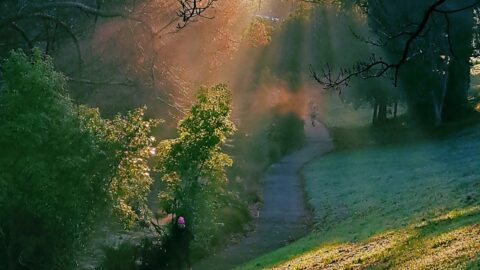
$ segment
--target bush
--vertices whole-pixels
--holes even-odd
[[[260,47],[268,45],[271,41],[273,32],[273,28],[266,19],[257,18],[253,20],[245,32],[244,37],[251,46],[256,47]]]
[[[304,129],[304,121],[295,114],[291,112],[286,114],[280,115],[275,115],[271,125],[267,132],[268,132],[269,146],[269,158],[272,163],[279,160],[283,156],[291,152],[300,148],[303,144],[305,140]]]
[[[102,248],[103,254],[104,252],[104,257],[100,267],[101,270],[134,270],[139,269],[139,265],[136,263],[139,259],[139,251],[137,246],[128,242],[124,242],[117,247],[112,247],[106,246]]]
[[[161,237],[153,236],[144,237],[138,244],[130,241],[126,241],[117,246],[105,246],[102,248],[103,254],[103,258],[99,268],[101,270],[148,270],[171,269],[174,256],[171,251],[172,240],[169,235],[162,235]]]
[[[127,225],[146,218],[149,214],[146,205],[146,198],[150,189],[151,179],[147,162],[153,142],[150,132],[156,121],[144,120],[144,109],[139,109],[111,120],[101,118],[98,110],[75,105],[69,97],[64,76],[55,71],[51,59],[35,49],[30,57],[22,52],[12,52],[2,67],[4,86],[0,93],[0,188],[0,243],[0,269],[68,269],[75,265],[75,251],[85,247],[87,237],[92,231],[98,217],[113,214]]]

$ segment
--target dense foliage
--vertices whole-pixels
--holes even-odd
[[[99,216],[114,212],[129,225],[147,215],[145,200],[151,183],[147,163],[153,140],[148,134],[154,121],[143,121],[143,109],[137,110],[125,116],[119,116],[112,120],[101,119],[97,110],[73,104],[68,96],[64,77],[59,73],[55,72],[50,58],[43,56],[37,49],[30,58],[22,52],[12,52],[10,58],[4,63],[2,71],[4,86],[0,94],[0,158],[0,269],[66,269],[74,263],[74,251],[82,246],[87,235],[92,231],[94,223]]]
[[[378,121],[385,120],[386,105],[397,102],[399,98],[405,101],[409,112],[417,122],[427,126],[438,125],[444,122],[458,120],[466,116],[470,110],[468,100],[470,81],[470,59],[477,56],[478,48],[478,10],[480,2],[474,0],[462,1],[445,0],[413,1],[340,0],[312,0],[313,3],[333,3],[349,18],[364,18],[368,24],[371,34],[361,34],[353,30],[353,36],[373,48],[371,57],[357,56],[354,64],[343,65],[335,75],[327,71],[329,67],[323,68],[322,75],[315,74],[316,79],[328,88],[349,85],[352,78],[368,79],[377,78],[388,78],[392,80],[392,84],[399,89],[398,93],[385,87],[378,87],[379,91],[368,91],[364,94],[355,94],[358,98],[371,103],[375,108],[375,115],[378,106]],[[337,35],[345,36],[342,32]],[[335,59],[338,65],[339,59]]]
[[[474,52],[472,47],[474,23],[474,13],[472,8],[450,14],[434,13],[427,17],[428,11],[436,1],[409,1],[400,3],[395,1],[385,1],[381,2],[370,1],[368,17],[370,27],[379,40],[385,44],[384,49],[390,62],[396,62],[404,52],[412,33],[419,28],[411,22],[420,22],[427,19],[425,29],[420,32],[421,36],[412,41],[412,48],[404,67],[400,71],[400,85],[410,111],[419,120],[426,123],[438,124],[444,121],[456,120],[464,115],[469,87],[470,77],[470,58]],[[469,5],[471,1],[458,2],[454,1],[445,1],[437,10],[453,10],[462,8]]]
[[[108,153],[106,161],[109,167],[107,192],[109,201],[112,202],[113,213],[124,222],[125,227],[129,227],[138,221],[145,221],[150,215],[147,203],[147,198],[153,181],[150,175],[150,168],[148,162],[149,158],[155,154],[154,146],[155,138],[150,136],[151,128],[158,124],[158,120],[144,120],[145,108],[139,108],[128,113],[124,116],[118,115],[111,120],[101,118],[98,109],[94,109],[83,106],[79,106],[79,115],[82,123],[88,130],[94,134],[101,150]]]
[[[250,45],[254,47],[260,47],[268,45],[271,41],[273,32],[273,28],[266,19],[261,18],[257,18],[251,22],[249,26],[246,30],[244,34],[245,38]]]
[[[226,142],[228,137],[234,133],[235,127],[230,118],[230,92],[225,85],[221,84],[210,88],[201,88],[197,96],[197,100],[183,119],[178,123],[178,138],[164,141],[159,145],[157,167],[160,173],[163,186],[160,196],[162,209],[166,212],[184,216],[195,237],[195,243],[200,246],[208,247],[214,233],[222,224],[221,216],[218,214],[228,194],[225,188],[227,181],[225,168],[232,165],[232,161],[228,155],[222,152],[221,146]]]

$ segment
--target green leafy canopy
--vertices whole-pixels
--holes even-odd
[[[219,222],[215,222],[218,217],[217,212],[221,206],[221,197],[226,194],[224,187],[227,182],[225,168],[232,165],[232,160],[227,154],[223,153],[221,147],[235,131],[235,125],[230,119],[231,110],[230,105],[231,95],[226,85],[220,84],[210,88],[202,87],[198,93],[196,101],[192,106],[190,110],[178,124],[178,138],[161,142],[158,148],[157,168],[160,174],[163,188],[160,194],[160,200],[162,208],[165,212],[177,214],[185,216],[192,226],[197,242],[208,245],[208,241]]]
[[[113,212],[127,227],[149,215],[146,200],[152,182],[147,163],[152,154],[154,138],[150,136],[150,130],[159,121],[143,119],[145,108],[135,110],[124,116],[120,115],[111,120],[101,118],[98,110],[73,104],[68,95],[64,76],[54,70],[52,61],[38,50],[33,50],[31,57],[20,51],[13,51],[2,67],[4,86],[0,93],[0,184],[0,242],[6,244],[0,246],[0,261],[5,263],[0,268],[16,269],[22,265],[37,269],[66,269],[73,261],[72,251],[84,244],[87,235],[93,230],[96,218]]]

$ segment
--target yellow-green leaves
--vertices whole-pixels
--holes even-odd
[[[146,108],[139,108],[130,112],[126,115],[117,115],[113,120],[105,119],[101,119],[97,109],[79,108],[84,114],[82,120],[83,126],[93,132],[102,144],[102,148],[109,153],[111,172],[108,179],[106,188],[115,213],[123,222],[126,227],[131,226],[137,221],[146,219],[149,215],[149,211],[147,206],[146,201],[152,182],[148,161],[153,155],[152,149],[154,146],[155,138],[151,136],[151,129],[160,122],[157,120],[145,120],[144,116]]]
[[[226,85],[220,84],[213,87],[200,89],[196,101],[184,118],[178,123],[178,138],[161,142],[157,150],[157,169],[161,176],[162,186],[162,191],[159,196],[162,209],[168,213],[180,214],[186,217],[192,225],[197,241],[206,245],[212,235],[210,230],[215,230],[216,211],[220,208],[223,188],[227,182],[225,168],[232,165],[232,161],[229,156],[221,152],[221,147],[235,131],[235,125],[230,119],[230,103],[231,95]]]
[[[0,260],[9,269],[21,261],[24,267],[32,269],[70,269],[75,248],[83,245],[99,217],[112,212],[128,226],[149,216],[146,200],[152,181],[147,160],[152,156],[154,140],[149,131],[158,121],[144,119],[145,108],[141,108],[124,115],[119,115],[112,119],[102,119],[98,110],[73,104],[68,96],[64,76],[54,71],[53,64],[49,58],[35,49],[32,56],[28,56],[22,52],[13,52],[10,57],[2,66],[2,76],[5,82],[0,94],[0,242],[7,245],[0,245]]]

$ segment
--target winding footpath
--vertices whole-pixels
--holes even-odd
[[[303,166],[309,161],[318,156],[326,153],[332,149],[333,145],[327,130],[323,124],[311,125],[309,121],[305,121],[305,133],[307,138],[305,146],[298,151],[286,156],[276,164],[272,165],[266,173],[263,184],[263,205],[259,216],[256,220],[255,229],[239,242],[212,256],[194,265],[193,270],[216,270],[231,269],[259,256],[283,246],[305,235],[308,231],[308,223],[310,214],[307,208],[300,173]]]

